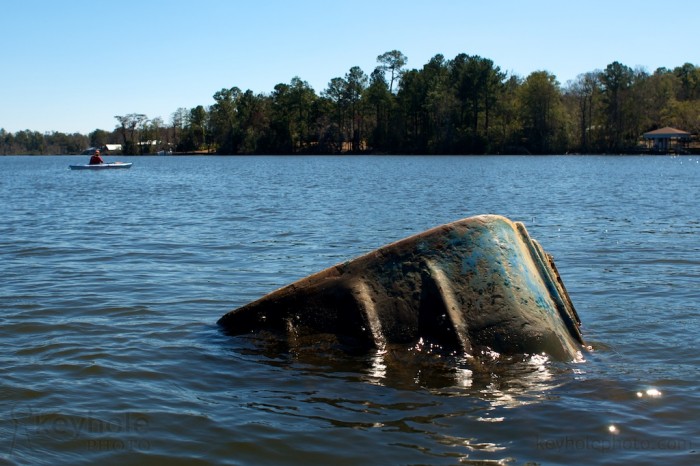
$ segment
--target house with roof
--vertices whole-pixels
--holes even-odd
[[[672,152],[683,152],[687,149],[691,139],[691,133],[670,127],[666,127],[644,133],[644,138],[647,142],[647,148],[655,152],[667,153]]]
[[[111,152],[120,151],[122,150],[122,145],[120,144],[105,144],[103,148],[103,150]]]

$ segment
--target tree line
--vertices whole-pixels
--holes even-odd
[[[96,130],[88,135],[22,131],[12,134],[0,129],[0,153],[75,153],[88,145],[121,144],[123,154],[146,154],[167,148],[182,153],[253,154],[313,154],[372,153],[393,154],[618,153],[639,151],[639,138],[644,132],[671,125],[697,135],[700,131],[700,68],[690,63],[671,69],[660,68],[651,73],[641,68],[631,68],[616,61],[602,69],[584,73],[563,85],[548,71],[534,71],[526,77],[508,74],[490,60],[476,55],[459,54],[451,60],[438,53],[419,69],[406,69],[407,57],[395,49],[378,56],[376,68],[369,75],[355,65],[342,77],[332,78],[320,95],[300,77],[276,85],[270,93],[256,93],[233,86],[214,92],[212,105],[176,109],[168,122],[137,113],[115,116],[117,123],[113,131]]]

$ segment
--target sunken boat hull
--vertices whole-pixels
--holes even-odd
[[[293,341],[308,340],[321,335],[334,335],[341,343],[360,347],[384,349],[387,345],[424,343],[468,355],[496,352],[502,354],[546,354],[558,360],[571,360],[577,357],[583,344],[579,319],[552,259],[529,235],[524,225],[496,215],[481,215],[443,225],[385,246],[350,261],[336,265],[286,286],[223,316],[218,323],[231,335],[271,330]]]

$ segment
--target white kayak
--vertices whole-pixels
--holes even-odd
[[[93,170],[116,169],[127,169],[131,167],[133,163],[127,162],[112,162],[114,163],[93,164],[73,165],[69,165],[70,169],[75,170]]]

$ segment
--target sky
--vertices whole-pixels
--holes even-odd
[[[562,86],[580,74],[607,67],[613,61],[652,72],[660,67],[672,68],[688,63],[700,65],[698,26],[700,2],[695,0],[589,0],[585,1],[553,0],[351,0],[122,0],[115,2],[96,0],[0,0],[0,127],[11,133],[26,129],[42,132],[89,133],[97,129],[114,130],[117,115],[140,113],[169,122],[176,109],[212,105],[215,92],[233,86],[258,93],[271,93],[277,83],[288,83],[297,75],[320,94],[334,77],[344,77],[351,67],[358,66],[369,76],[377,65],[377,55],[397,49],[409,58],[405,69],[419,69],[438,53],[450,60],[461,53],[489,58],[505,72],[525,77],[534,71],[545,70],[555,75]]]

